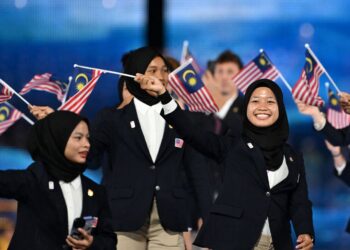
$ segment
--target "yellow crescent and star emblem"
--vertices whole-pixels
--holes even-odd
[[[331,100],[331,103],[332,106],[337,106],[338,104],[338,100],[335,98],[331,98],[330,102]]]
[[[8,117],[10,114],[10,109],[8,107],[4,106],[3,106],[1,107],[0,108],[0,122],[5,121]]]
[[[186,70],[183,74],[182,76],[184,81],[188,83],[191,86],[195,86],[197,84],[197,80],[195,76],[197,74],[192,70]],[[189,77],[187,80],[187,76],[189,75]]]
[[[75,77],[76,89],[79,91],[85,86],[88,81],[88,76],[86,74],[82,73],[79,74]],[[84,80],[85,80],[85,82],[81,81],[78,80],[81,78]]]
[[[312,72],[313,68],[313,63],[311,59],[312,58],[306,57],[306,62],[309,66],[310,67],[306,67],[306,72],[308,73]]]
[[[265,66],[267,63],[266,59],[262,56],[259,58],[259,61],[260,65]]]

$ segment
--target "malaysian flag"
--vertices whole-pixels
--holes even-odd
[[[184,41],[182,54],[181,56],[180,63],[181,65],[185,63],[189,60],[192,59],[193,61],[192,63],[195,70],[200,74],[204,73],[203,72],[202,68],[199,65],[197,61],[193,55],[190,51],[189,49],[189,45],[188,41]]]
[[[281,75],[277,69],[273,64],[265,52],[261,51],[258,56],[248,63],[238,74],[233,77],[232,81],[242,93],[245,93],[250,84],[255,81],[261,79],[269,79],[273,81],[277,79]]]
[[[339,99],[335,93],[329,88],[328,89],[328,98],[327,115],[327,119],[330,124],[332,124],[333,127],[337,129],[341,129],[350,125],[350,115],[346,114],[341,108],[339,103]]]
[[[208,112],[212,113],[218,111],[218,108],[212,97],[199,76],[194,67],[192,58],[184,64],[169,74],[169,83],[171,87],[179,98],[183,100],[189,107],[190,111],[204,112]]]
[[[323,106],[324,102],[318,95],[319,89],[319,79],[321,75],[325,72],[324,68],[320,65],[310,53],[307,48],[305,54],[306,58],[306,61],[299,79],[293,88],[292,92],[294,99],[299,100],[306,104],[321,107],[319,106]]]
[[[48,73],[43,73],[45,74],[35,75],[32,80],[27,83],[22,89],[20,92],[21,96],[31,91],[32,90],[36,90],[48,92],[56,95],[58,100],[62,102],[67,88],[67,84],[64,83],[56,80],[52,79],[52,74]]]
[[[11,90],[5,86],[1,84],[0,87],[0,103],[3,103],[7,101],[12,98],[13,94]]]
[[[11,126],[18,120],[20,119],[22,114],[16,109],[10,106],[9,104],[5,103],[1,103],[0,106],[0,135],[2,134]]]
[[[85,70],[79,69],[81,70],[77,70],[74,78],[74,82],[71,83],[67,94],[67,101],[58,108],[58,110],[67,110],[79,114],[87,101],[102,73],[102,71],[98,70]]]

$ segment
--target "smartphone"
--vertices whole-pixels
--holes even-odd
[[[93,229],[97,227],[98,221],[98,217],[88,216],[84,217],[81,217],[77,218],[74,220],[70,235],[74,238],[79,240],[83,239],[82,235],[81,234],[78,230],[78,228],[82,228],[83,229],[90,234],[91,234]]]

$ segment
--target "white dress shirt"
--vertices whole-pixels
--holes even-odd
[[[229,110],[233,103],[236,99],[238,97],[238,93],[237,93],[234,95],[229,99],[228,99],[218,112],[216,112],[216,116],[220,118],[221,120],[224,119],[229,111]]]
[[[63,181],[59,181],[59,184],[61,188],[63,194],[67,209],[68,221],[68,232],[70,233],[71,230],[73,225],[74,219],[81,216],[82,210],[82,203],[83,203],[81,178],[80,175],[77,177],[72,181],[68,183]]]
[[[160,113],[162,109],[162,105],[160,102],[152,106],[146,104],[134,97],[134,101],[138,118],[141,128],[143,134],[150,154],[153,162],[155,162],[160,146],[163,137],[165,124],[165,120],[161,117]]]
[[[284,180],[288,176],[289,172],[288,167],[286,163],[285,157],[283,157],[283,161],[281,166],[275,171],[271,171],[267,170],[267,172],[269,184],[270,189],[271,189],[278,184]],[[268,218],[265,221],[265,223],[262,232],[263,235],[271,235],[271,233],[269,225]]]

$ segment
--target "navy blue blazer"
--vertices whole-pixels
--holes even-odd
[[[350,187],[350,162],[347,162],[346,166],[342,173],[340,174],[342,175],[338,175],[338,173],[335,169],[334,172],[335,176],[336,176],[340,179],[346,184]],[[346,232],[349,233],[350,233],[350,220],[349,220],[346,227]]]
[[[113,215],[113,226],[115,231],[135,231],[142,227],[149,216],[154,197],[156,198],[160,221],[163,228],[178,232],[186,231],[190,224],[188,202],[188,184],[194,183],[195,192],[200,204],[201,212],[203,216],[208,213],[211,202],[208,180],[208,173],[201,168],[204,163],[205,159],[193,149],[182,142],[182,139],[171,126],[165,125],[163,137],[158,154],[154,163],[151,157],[138,119],[134,102],[119,110],[114,108],[102,110],[97,117],[92,127],[91,134],[91,149],[89,155],[89,168],[95,168],[99,167],[105,151],[107,153],[109,165],[104,169],[103,183],[106,187]]]
[[[334,128],[327,120],[325,127],[321,130],[320,131],[326,140],[328,140],[332,145],[337,146],[346,146],[350,144],[350,126],[346,127],[342,129],[338,129]]]
[[[292,221],[296,234],[307,234],[314,235],[311,204],[308,197],[303,159],[301,155],[295,152],[287,143],[284,147],[284,152],[289,172],[288,177],[270,190],[269,186],[265,163],[262,153],[254,143],[247,139],[240,136],[219,136],[201,130],[190,124],[179,107],[173,112],[164,116],[167,122],[173,126],[183,136],[185,140],[199,151],[223,163],[225,167],[225,173],[222,187],[218,197],[211,209],[209,217],[199,232],[194,244],[199,246],[212,248],[216,250],[238,250],[253,249],[262,231],[266,218],[268,218],[275,250],[283,250],[294,249],[291,237],[290,221]]]
[[[17,221],[15,231],[9,247],[9,249],[17,250],[28,249],[41,249],[45,250],[50,249],[66,249],[66,244],[65,240],[68,234],[68,226],[67,209],[61,188],[58,182],[52,179],[47,173],[42,164],[38,162],[35,162],[25,170],[10,170],[0,171],[0,196],[6,198],[18,200]],[[116,237],[111,225],[111,216],[107,198],[104,188],[86,177],[82,175],[81,177],[83,194],[82,216],[94,216],[99,218],[97,228],[93,231],[94,241],[90,249],[102,250],[115,249],[116,243]],[[53,189],[49,189],[49,182],[53,181]],[[90,196],[87,194],[90,189]],[[94,193],[91,197],[91,191]]]

